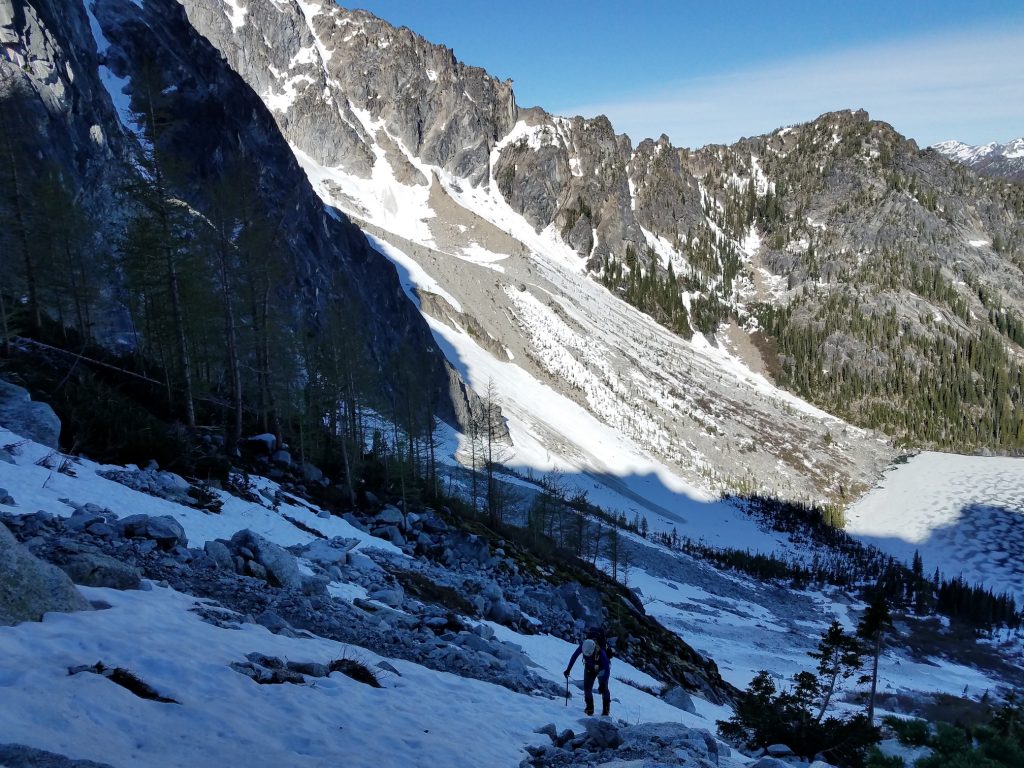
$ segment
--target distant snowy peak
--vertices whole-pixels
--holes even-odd
[[[933,146],[937,151],[955,161],[970,167],[982,175],[1004,178],[1015,181],[1024,181],[1024,136],[1002,144],[994,142],[976,146],[969,145],[955,140],[941,142]]]

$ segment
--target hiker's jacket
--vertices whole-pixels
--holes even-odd
[[[574,652],[566,669],[566,675],[570,672],[578,658],[582,655],[585,667],[585,671],[593,673],[595,670],[599,672],[601,676],[607,676],[610,672],[610,660],[602,647],[598,646],[594,654],[589,657],[583,655],[583,647],[581,643]]]

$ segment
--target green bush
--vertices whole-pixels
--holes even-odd
[[[927,746],[931,737],[931,730],[929,724],[923,720],[905,719],[894,717],[885,717],[884,721],[895,733],[900,744],[916,747]]]

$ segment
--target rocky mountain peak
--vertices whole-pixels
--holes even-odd
[[[374,146],[388,143],[380,138],[382,130],[416,157],[478,184],[487,181],[491,148],[513,126],[517,111],[510,82],[500,82],[479,68],[460,64],[449,47],[433,44],[405,28],[397,28],[364,11],[348,11],[327,0],[284,4],[270,0],[237,0],[245,14],[232,16],[202,0],[181,0],[192,24],[226,55],[231,66],[249,82],[268,104],[286,135],[321,165],[340,168],[368,179],[376,161]]]
[[[959,141],[951,140],[937,143],[932,147],[943,155],[974,170],[982,175],[1018,182],[1024,181],[1024,136],[1005,143],[990,142],[982,145],[969,145]]]

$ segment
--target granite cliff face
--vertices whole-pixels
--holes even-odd
[[[3,96],[15,107],[20,151],[36,155],[55,167],[84,201],[84,210],[99,223],[90,255],[96,269],[109,270],[110,252],[100,244],[116,242],[132,203],[124,189],[138,155],[139,131],[124,115],[133,88],[148,78],[157,78],[161,91],[162,147],[184,171],[176,175],[173,193],[202,217],[215,205],[210,190],[244,167],[263,217],[274,224],[273,248],[287,267],[273,290],[281,305],[289,308],[291,332],[317,334],[323,326],[326,307],[340,303],[364,328],[367,355],[375,368],[381,399],[387,399],[389,370],[401,358],[412,365],[445,419],[454,422],[465,409],[465,393],[430,337],[425,324],[405,296],[392,266],[368,246],[364,235],[341,214],[325,211],[264,104],[205,39],[198,36],[178,3],[155,0],[140,6],[128,0],[90,0],[89,4],[2,0],[0,10],[5,57],[1,57]],[[119,314],[115,286],[109,287],[106,310],[112,316]],[[290,29],[270,26],[267,33],[293,39]],[[325,152],[341,151],[324,142]]]

